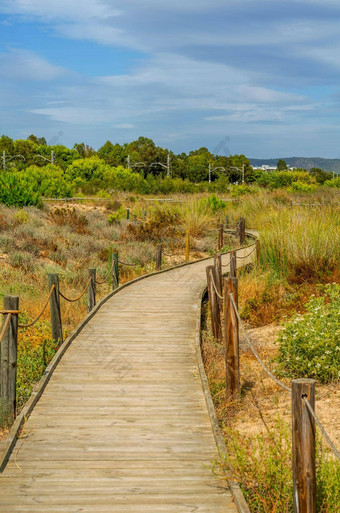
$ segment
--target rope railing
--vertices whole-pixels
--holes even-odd
[[[261,366],[270,377],[282,388],[290,393],[291,391],[289,387],[288,387],[274,376],[274,375],[265,365],[259,356],[248,336],[234,300],[233,294],[231,292],[230,295],[230,300],[234,309],[237,318],[240,325],[245,338],[249,346],[255,357]]]
[[[0,335],[0,343],[1,343],[4,337],[11,319],[12,315],[12,312],[8,311],[1,311],[2,314],[8,314],[2,329]]]
[[[95,283],[98,285],[102,285],[106,283],[107,283],[107,277],[105,280],[101,281],[96,280]]]
[[[54,283],[51,288],[48,296],[42,309],[35,319],[29,323],[25,325],[21,324],[18,324],[18,327],[24,329],[31,327],[40,319],[46,309],[48,305],[48,303],[55,288],[55,287]]]
[[[340,454],[315,412],[315,379],[292,379],[290,387],[278,379],[262,360],[249,337],[239,313],[237,304],[238,294],[238,280],[234,273],[224,281],[223,297],[219,292],[216,282],[218,278],[222,279],[221,268],[215,259],[215,265],[206,268],[208,287],[211,329],[214,338],[218,343],[225,342],[225,362],[226,400],[228,405],[234,405],[241,397],[239,354],[239,331],[241,327],[245,340],[253,355],[264,371],[280,388],[289,393],[292,405],[292,439],[293,473],[293,493],[294,503],[298,511],[307,511],[310,504],[316,504],[317,496],[316,476],[317,472],[315,452],[315,424],[319,428],[323,437],[326,441],[336,459],[340,462]],[[218,299],[223,299],[224,311],[224,316]]]
[[[228,263],[226,264],[221,264],[222,267],[225,268],[229,266],[230,266],[231,260],[231,258],[230,258]]]
[[[239,259],[243,259],[247,258],[251,255],[253,255],[251,254],[257,250],[256,245],[255,245],[251,252],[248,253],[248,254],[241,256],[239,256],[236,252],[236,258]],[[248,248],[243,248],[246,249]]]
[[[220,300],[223,300],[224,298],[224,296],[219,294],[218,290],[217,289],[212,271],[210,271],[210,276],[212,284],[216,294]]]
[[[65,300],[68,302],[76,302],[81,299],[86,292],[89,286],[92,281],[92,277],[90,277],[84,289],[81,293],[77,298],[73,299],[67,297],[60,291],[59,290],[59,295]]]
[[[245,338],[249,346],[255,357],[261,366],[270,377],[282,388],[290,393],[291,393],[291,388],[288,387],[274,376],[274,374],[268,369],[259,356],[248,336],[234,300],[232,292],[230,295],[230,299],[232,304],[239,323]],[[306,405],[309,411],[319,428],[323,436],[332,450],[337,459],[340,461],[340,454],[333,443],[315,412],[307,397],[303,396],[302,398]]]
[[[136,267],[142,265],[139,263],[131,263],[123,262],[119,260],[118,259],[118,263],[124,266]]]
[[[337,459],[340,461],[340,454],[333,443],[330,438],[318,417],[317,416],[309,401],[307,397],[302,397],[302,398],[306,405],[310,413],[314,419],[320,430]]]

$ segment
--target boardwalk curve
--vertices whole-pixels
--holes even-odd
[[[136,281],[110,297],[98,310],[68,347],[25,425],[0,478],[0,509],[2,513],[79,513],[123,513],[127,512],[170,513],[234,513],[238,511],[231,493],[223,481],[218,480],[211,474],[210,463],[218,458],[213,417],[206,388],[202,387],[202,365],[197,350],[197,342],[202,291],[205,286],[205,269],[211,260],[204,260]],[[254,260],[254,252],[241,261],[243,265]],[[243,257],[252,252],[251,248],[239,250],[238,254]],[[223,263],[229,262],[229,255],[223,255]]]

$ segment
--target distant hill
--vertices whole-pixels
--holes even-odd
[[[289,167],[293,167],[302,168],[309,170],[313,167],[324,169],[322,170],[340,173],[340,159],[331,159],[315,157],[308,158],[302,157],[292,157],[288,158],[278,157],[280,158],[268,159],[255,159],[251,158],[249,159],[252,166],[258,167],[262,165],[276,166],[278,160],[281,158],[286,162]]]

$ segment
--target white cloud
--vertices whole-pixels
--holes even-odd
[[[0,77],[5,80],[24,81],[50,81],[61,77],[67,73],[66,69],[54,65],[30,51],[20,49],[11,49],[5,53],[0,53]]]

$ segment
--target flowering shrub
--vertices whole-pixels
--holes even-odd
[[[309,192],[313,192],[316,190],[316,186],[315,184],[307,183],[301,180],[297,180],[297,181],[292,182],[291,186],[291,190],[294,191]],[[290,187],[288,190],[290,191]]]
[[[340,376],[340,286],[336,283],[325,286],[325,296],[313,298],[306,304],[307,313],[303,316],[299,314],[286,325],[279,337],[278,371],[283,375],[295,378],[301,377],[318,379],[322,383],[339,380]]]

